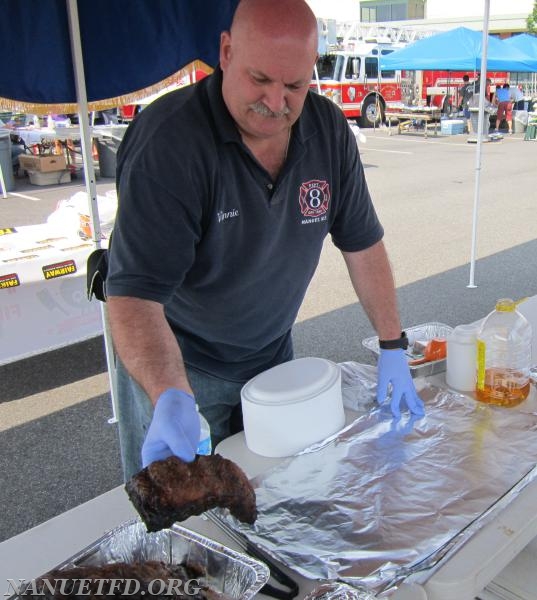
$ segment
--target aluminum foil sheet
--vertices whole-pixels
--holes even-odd
[[[149,534],[144,526],[138,519],[126,523],[112,530],[76,555],[69,558],[57,568],[65,569],[77,566],[100,566],[118,562],[132,563],[147,560],[158,560],[168,564],[177,564],[194,565],[203,569],[204,577],[199,580],[205,584],[223,600],[251,599],[269,579],[269,570],[263,563],[243,554],[236,552],[209,539],[175,524],[172,528]],[[13,600],[19,596],[12,596]]]
[[[374,600],[375,596],[366,591],[362,591],[343,583],[334,582],[321,585],[313,590],[313,591],[304,598],[304,600]]]
[[[449,334],[453,331],[453,328],[446,324],[435,322],[428,322],[405,329],[409,342],[409,347],[405,353],[409,361],[424,356],[413,348],[416,341],[428,341],[434,338],[446,339]],[[419,365],[411,365],[410,370],[413,377],[423,377],[432,375],[446,371],[446,359],[439,359],[441,360],[432,361]],[[362,345],[373,353],[377,358],[380,352],[378,335],[363,340]]]
[[[228,517],[228,523],[256,546],[305,577],[329,582],[338,580],[363,590],[379,593],[393,588],[411,573],[434,566],[442,558],[459,547],[537,476],[537,403],[535,390],[532,385],[532,398],[513,410],[483,404],[463,395],[426,384],[424,379],[415,382],[426,405],[426,417],[418,418],[407,415],[398,420],[393,419],[388,405],[371,409],[330,439],[309,448],[254,479],[259,515],[255,527],[246,527]],[[376,371],[354,363],[343,363],[349,373],[355,364],[355,378],[345,376],[352,384],[357,406],[374,406]]]

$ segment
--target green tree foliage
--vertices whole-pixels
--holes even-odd
[[[537,33],[537,0],[535,0],[533,9],[532,13],[528,16],[527,20],[527,24],[528,32],[531,33]]]

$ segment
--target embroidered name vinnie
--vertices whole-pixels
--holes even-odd
[[[218,211],[217,214],[218,221],[219,223],[228,219],[238,217],[239,215],[239,210],[237,209],[233,209],[229,211]]]

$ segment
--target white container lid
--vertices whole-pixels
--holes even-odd
[[[448,336],[448,340],[452,340],[463,343],[475,343],[479,329],[479,325],[474,323],[475,324],[462,324],[455,327],[452,333]]]
[[[261,373],[246,383],[242,390],[242,398],[254,404],[269,405],[282,405],[296,403],[315,396],[323,392],[333,386],[339,375],[339,367],[334,363],[325,359],[313,357],[306,357],[283,363]]]

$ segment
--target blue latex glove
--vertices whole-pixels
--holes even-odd
[[[380,405],[384,403],[389,394],[389,386],[390,382],[392,386],[391,395],[391,408],[392,414],[396,417],[400,417],[401,413],[401,408],[405,403],[412,414],[422,416],[425,414],[424,405],[417,393],[410,372],[404,351],[401,349],[395,349],[387,350],[381,349],[378,364],[377,400]]]
[[[200,422],[194,398],[185,392],[174,388],[169,388],[160,395],[156,403],[152,420],[142,447],[142,462],[144,467],[157,460],[162,460],[174,455],[187,462],[192,462],[195,457],[200,435]]]

